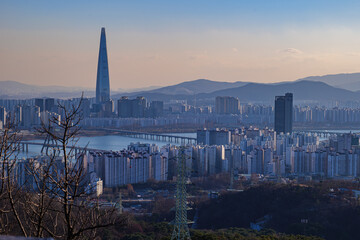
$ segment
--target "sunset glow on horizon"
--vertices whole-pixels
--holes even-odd
[[[360,72],[360,17],[358,13],[360,9],[360,2],[354,1],[234,1],[118,1],[78,1],[51,2],[45,1],[0,1],[0,81],[17,81],[28,84],[45,85],[75,86],[95,88],[96,72],[101,26],[106,28],[109,61],[110,83],[112,89],[154,86],[164,86],[201,78],[219,81],[228,81],[273,82],[290,81],[309,76],[341,73]]]

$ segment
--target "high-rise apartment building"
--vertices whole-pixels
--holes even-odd
[[[228,96],[217,96],[215,102],[215,112],[218,114],[239,114],[240,112],[240,102],[238,98],[236,98]]]
[[[31,118],[32,120],[32,107],[27,105],[23,105],[25,106],[22,106],[22,126],[27,127],[25,128],[29,128],[30,127],[32,123]]]
[[[14,118],[15,124],[17,124],[19,126],[21,125],[22,119],[22,107],[21,105],[17,105],[15,108],[15,114]]]
[[[118,101],[118,116],[122,118],[128,118],[132,117],[137,118],[141,118],[146,117],[146,113],[147,105],[146,99],[143,97],[138,97],[135,99],[128,99],[128,97],[121,97]]]
[[[227,145],[231,143],[231,132],[227,130],[221,130],[217,129],[209,130],[205,129],[203,130],[198,130],[197,133],[197,142],[198,144],[211,145]]]
[[[103,105],[103,109],[104,113],[103,112],[104,117],[112,117],[114,110],[114,101],[110,99],[111,100],[109,100],[102,104]]]
[[[129,97],[123,96],[118,101],[118,116],[122,118],[128,118],[132,117],[132,111],[131,100],[127,98]]]
[[[293,94],[291,93],[286,93],[285,96],[276,96],[275,99],[275,131],[278,133],[290,133],[292,132],[293,112]]]
[[[150,104],[150,114],[148,114],[152,117],[158,117],[162,115],[163,114],[163,110],[164,106],[162,105],[164,105],[162,101],[152,101]]]
[[[0,120],[2,124],[2,126],[0,126],[1,127],[5,126],[6,124],[6,111],[5,107],[0,106]]]
[[[44,110],[44,99],[42,98],[36,98],[35,101],[35,105],[39,107],[40,107],[40,112],[43,112]]]
[[[106,102],[110,100],[110,95],[109,76],[108,61],[107,52],[106,41],[105,28],[102,28],[101,31],[100,44],[98,62],[97,76],[96,89],[96,103],[100,104],[101,103]]]
[[[55,104],[55,99],[53,98],[46,98],[45,101],[45,111],[53,112],[52,111],[54,110]]]
[[[55,99],[53,98],[36,98],[35,101],[35,106],[38,106],[40,108],[40,112],[46,111],[51,112],[53,112],[55,107]]]
[[[132,107],[133,117],[140,118],[145,117],[145,110],[147,106],[147,103],[145,98],[143,97],[137,97],[137,98],[132,100]]]

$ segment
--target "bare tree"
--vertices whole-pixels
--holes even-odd
[[[28,234],[25,228],[24,220],[21,209],[21,201],[24,199],[19,197],[22,195],[22,185],[17,184],[16,173],[18,161],[17,155],[20,148],[20,138],[16,129],[16,124],[14,119],[10,117],[0,133],[0,204],[0,232],[5,234],[10,232],[19,230],[22,235],[27,236]]]
[[[56,216],[55,221],[60,223],[55,227],[53,226],[52,230],[46,228],[47,233],[54,237],[58,237],[66,239],[72,239],[87,238],[95,236],[97,229],[113,225],[118,218],[116,206],[104,207],[99,203],[98,198],[94,197],[91,193],[93,189],[89,188],[89,176],[86,162],[83,157],[85,153],[83,150],[76,154],[75,147],[78,141],[78,136],[81,129],[80,125],[82,118],[81,113],[81,109],[82,98],[78,104],[67,107],[59,103],[58,106],[62,116],[62,120],[55,118],[51,118],[38,129],[40,133],[53,140],[56,144],[56,148],[52,152],[60,152],[59,158],[54,155],[50,156],[47,169],[43,172],[46,177],[46,182],[42,181],[47,187],[48,191],[51,190],[50,196],[56,200],[56,204],[52,204],[52,217]]]
[[[85,149],[76,148],[80,131],[82,97],[79,103],[69,107],[59,103],[58,106],[62,116],[61,120],[55,117],[51,117],[38,128],[37,132],[44,137],[52,140],[51,151],[47,151],[47,155],[23,161],[18,161],[17,154],[21,145],[20,135],[14,130],[16,125],[8,125],[1,131],[0,140],[0,234],[6,234],[41,237],[52,237],[56,239],[95,239],[98,229],[108,227],[113,225],[122,226],[126,220],[123,216],[119,216],[116,205],[106,206],[100,203],[99,198],[93,191],[92,185],[88,185],[90,180],[87,161],[84,157]]]

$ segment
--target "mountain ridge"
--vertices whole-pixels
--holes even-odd
[[[294,81],[270,83],[258,83],[242,81],[232,82],[228,82],[214,81],[206,79],[198,79],[158,88],[140,91],[130,92],[116,92],[112,91],[112,98],[116,99],[122,96],[136,97],[137,96],[143,96],[151,100],[191,100],[212,99],[217,96],[234,96],[243,101],[273,101],[274,95],[282,95],[286,92],[293,92],[296,99],[300,100],[327,101],[358,101],[360,98],[360,91],[352,86],[357,84],[356,79],[360,78],[360,73],[344,74],[317,76],[311,76]],[[80,97],[83,91],[85,97],[94,97],[95,93],[95,89],[76,87],[50,86],[39,86],[21,83],[14,81],[0,81],[0,98],[30,98],[51,96],[57,98],[63,98]],[[351,90],[339,87],[339,81],[341,86],[347,85],[351,86]],[[335,79],[347,79],[342,82]]]
[[[195,95],[201,93],[209,93],[220,89],[224,89],[233,87],[237,87],[242,86],[248,83],[249,82],[243,82],[239,81],[235,82],[226,82],[216,81],[205,79],[195,79],[197,80],[192,80],[183,82],[176,84],[155,89],[148,91],[135,92],[132,94],[139,94],[143,92],[159,93],[163,94],[178,95]]]
[[[316,81],[320,81],[328,84],[335,87],[346,89],[352,91],[359,91],[360,89],[360,73],[341,73],[337,74],[330,74],[319,76],[310,76],[296,80],[296,81],[307,80]]]
[[[317,81],[301,80],[303,81],[298,81],[279,84],[275,85],[271,84],[250,83],[242,87],[217,91],[211,93],[212,98],[220,95],[237,97],[241,100],[264,101],[273,101],[274,97],[278,95],[283,95],[287,92],[292,92],[294,95],[294,99],[305,101],[311,100],[316,101],[345,101],[349,100],[354,101],[358,100],[360,96],[360,92],[355,92],[344,89],[334,87],[327,84],[323,82]]]

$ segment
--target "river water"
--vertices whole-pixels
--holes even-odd
[[[87,146],[89,148],[105,150],[111,150],[116,151],[121,150],[127,147],[130,143],[138,142],[143,143],[155,144],[161,147],[161,146],[169,144],[178,145],[178,143],[173,143],[161,141],[148,140],[129,137],[117,135],[106,135],[104,136],[80,137],[77,142],[76,146],[83,147]],[[41,146],[33,145],[29,145],[29,151],[27,154],[23,153],[19,156],[24,157],[29,157],[39,155],[41,151]],[[173,135],[178,136],[191,137],[196,138],[196,133],[166,133],[166,135]],[[30,142],[44,143],[44,140],[31,140]]]
[[[148,140],[129,137],[118,135],[104,135],[106,136],[101,136],[83,137],[79,138],[78,142],[76,145],[80,147],[84,147],[87,145],[88,148],[117,151],[126,148],[129,144],[133,142],[133,143],[137,142],[144,143],[155,144],[161,147],[162,146],[168,144],[178,145],[177,143],[173,143],[160,141]],[[29,151],[26,155],[25,153],[20,155],[22,157],[29,157],[39,155],[41,151],[41,146],[37,146],[31,145],[33,146],[29,146]],[[313,130],[320,132],[337,132],[341,133],[356,132],[360,132],[360,130]],[[183,136],[196,138],[196,133],[165,133],[168,135]],[[43,143],[43,140],[30,140],[33,142]]]

